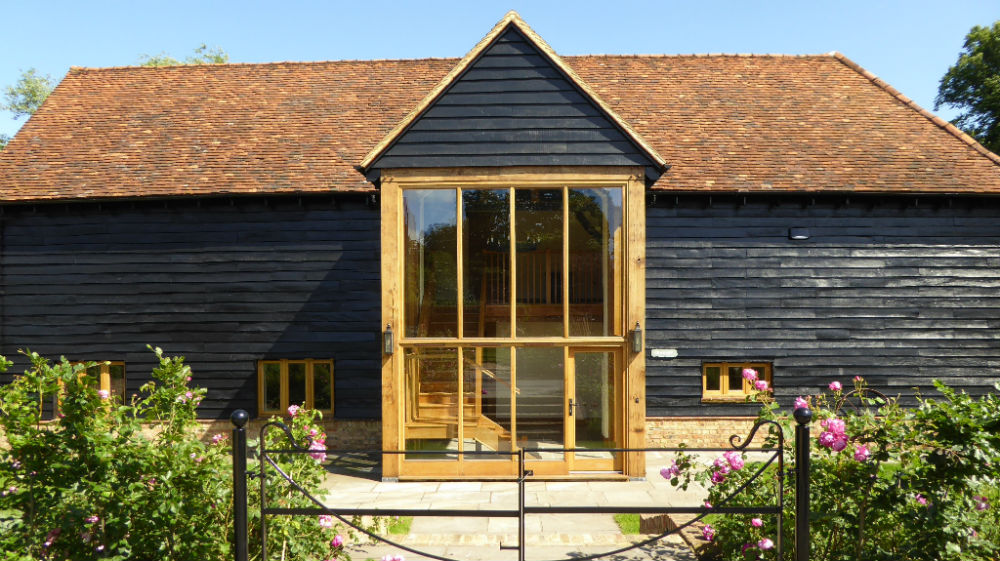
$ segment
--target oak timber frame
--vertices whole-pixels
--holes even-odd
[[[382,170],[380,179],[381,239],[382,331],[391,326],[395,335],[392,354],[382,354],[382,434],[383,450],[404,450],[405,385],[404,380],[404,348],[498,346],[562,347],[567,361],[574,348],[614,351],[621,360],[616,378],[621,387],[616,407],[619,447],[642,448],[645,443],[645,361],[643,352],[632,352],[630,335],[636,324],[645,325],[645,196],[644,169],[640,167],[597,167],[430,168]],[[566,330],[563,337],[518,337],[512,327],[511,336],[485,338],[457,338],[407,337],[403,328],[404,312],[403,305],[404,283],[403,274],[404,244],[403,191],[408,188],[477,189],[576,188],[622,187],[624,248],[622,252],[623,268],[621,310],[615,310],[614,317],[623,322],[616,336],[570,337]],[[515,477],[516,462],[458,460],[453,462],[407,461],[401,453],[382,457],[382,475],[386,478],[471,477]],[[627,453],[617,462],[622,476],[642,477],[645,470],[643,454]],[[563,271],[568,271],[568,253],[563,251]],[[462,275],[460,247],[457,251],[458,275]],[[511,304],[511,322],[516,322],[516,312]],[[557,474],[535,469],[540,476]],[[568,311],[569,299],[563,297],[563,305]]]

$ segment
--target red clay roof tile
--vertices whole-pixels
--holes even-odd
[[[366,191],[374,189],[357,169],[362,158],[450,71],[458,59],[427,59],[84,69],[74,68],[0,155],[0,202],[224,194]],[[760,192],[1000,193],[1000,159],[949,124],[916,106],[912,101],[838,53],[826,55],[596,56],[564,57],[564,61],[665,158],[671,169],[653,186],[654,190]]]

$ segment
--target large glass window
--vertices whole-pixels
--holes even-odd
[[[515,188],[496,189],[450,188],[403,189],[404,232],[403,297],[405,337],[455,338],[612,337],[623,334],[623,252],[623,190],[619,187]]]
[[[404,269],[404,298],[406,335],[413,337],[454,337],[458,335],[457,294],[458,278],[457,264],[456,191],[447,189],[414,189],[405,191],[403,195],[404,215],[405,256]]]

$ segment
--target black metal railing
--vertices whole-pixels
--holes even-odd
[[[694,518],[661,533],[623,547],[592,555],[572,557],[572,561],[585,561],[618,554],[654,543],[699,521],[709,514],[757,514],[777,516],[776,554],[783,559],[783,545],[785,455],[783,431],[777,422],[765,421],[756,423],[745,440],[735,435],[730,440],[731,448],[600,448],[574,449],[552,448],[536,449],[522,448],[512,451],[455,451],[315,450],[296,442],[291,430],[281,422],[271,421],[261,426],[258,453],[258,473],[247,472],[247,453],[246,424],[250,415],[239,409],[231,417],[233,424],[233,452],[235,548],[235,561],[248,561],[247,478],[256,476],[260,485],[260,523],[261,561],[267,561],[267,516],[329,515],[369,537],[401,550],[440,561],[460,561],[403,545],[355,524],[349,517],[375,516],[505,517],[518,519],[518,542],[516,546],[500,545],[500,549],[517,549],[519,561],[525,560],[525,516],[542,514],[694,514]],[[709,508],[704,506],[655,507],[651,506],[532,506],[525,503],[525,485],[532,472],[525,467],[525,456],[532,453],[572,452],[629,453],[665,452],[669,453],[724,452],[732,450],[769,454],[753,475],[726,497]],[[284,472],[273,457],[288,454],[309,454],[317,452],[343,456],[358,454],[382,457],[389,455],[432,456],[469,454],[481,457],[487,455],[516,457],[518,467],[517,476],[509,483],[518,485],[517,509],[421,509],[341,508],[324,504]],[[812,414],[807,408],[794,411],[796,421],[794,449],[795,453],[795,561],[809,561],[809,426]],[[778,472],[776,498],[774,505],[725,506],[759,480],[768,468],[776,463]],[[293,489],[309,500],[315,507],[274,507],[267,503],[268,468],[272,470]],[[750,444],[760,429],[769,424],[777,441],[777,446],[750,448]],[[286,436],[291,448],[271,449],[266,446],[268,430],[280,429]]]

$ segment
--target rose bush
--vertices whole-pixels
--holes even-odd
[[[160,349],[154,349],[158,362],[151,380],[127,404],[96,388],[96,378],[85,374],[89,364],[72,364],[64,359],[52,364],[34,353],[26,353],[32,367],[0,388],[0,558],[5,561],[114,559],[167,560],[229,560],[232,554],[232,466],[228,435],[218,434],[207,443],[200,442],[196,412],[206,390],[190,387],[191,371],[181,358],[165,357]],[[284,559],[329,559],[345,557],[340,526],[312,517],[269,517],[269,550],[284,552]],[[323,477],[325,455],[315,449],[311,455],[282,455],[279,466],[312,492],[318,489]],[[300,410],[291,420],[292,430],[301,441],[324,442],[317,424],[319,412]],[[270,502],[305,507],[301,495],[276,481],[268,487]],[[259,540],[259,485],[250,485],[250,538]],[[55,398],[54,420],[44,421],[43,414]],[[6,370],[12,363],[0,356],[0,369]],[[248,467],[253,473],[258,468],[253,460]],[[259,551],[259,542],[251,544],[251,551]]]
[[[826,560],[996,560],[1000,546],[1000,514],[996,505],[1000,475],[1000,398],[994,393],[977,399],[935,381],[939,398],[918,397],[917,408],[903,408],[896,399],[885,399],[866,391],[865,380],[855,377],[853,392],[837,381],[830,382],[828,392],[796,399],[793,406],[812,408],[814,426],[811,441],[811,558]],[[686,485],[696,480],[710,489],[706,506],[756,506],[775,503],[778,476],[776,466],[766,466],[745,454],[730,452],[719,457],[708,469],[669,470],[673,484]],[[776,559],[777,516],[712,514],[705,518],[711,529],[705,532],[725,560]],[[767,392],[760,392],[748,398],[761,404],[759,420],[773,420],[783,428],[787,458],[793,457],[795,419]],[[788,508],[784,522],[785,558],[793,559],[794,484],[787,478],[785,504]],[[725,500],[761,469],[763,476],[730,500]],[[777,436],[771,433],[765,444],[777,445]]]

